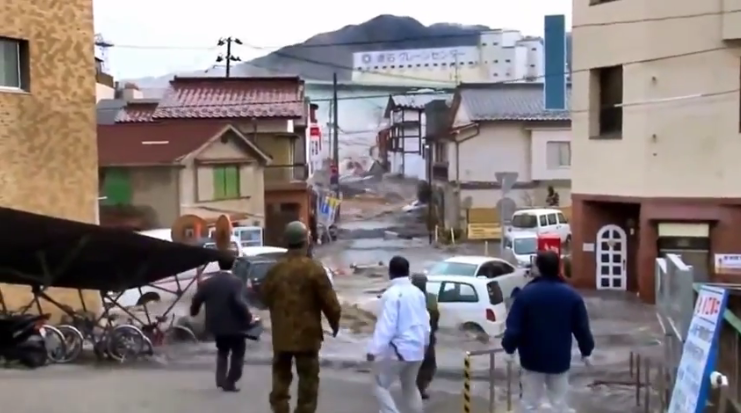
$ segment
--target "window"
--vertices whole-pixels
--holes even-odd
[[[616,0],[590,0],[590,6],[592,6],[607,3],[615,1],[618,1]]]
[[[434,276],[435,275],[449,275],[470,276],[474,276],[478,267],[477,265],[471,264],[443,261],[436,264],[429,270],[428,275]]]
[[[571,159],[570,142],[546,142],[546,163],[547,169],[558,169],[568,167],[570,166]]]
[[[501,304],[504,300],[503,294],[498,282],[497,281],[493,281],[487,284],[487,288],[490,300],[490,304],[495,305]]]
[[[218,166],[213,168],[214,190],[214,199],[217,200],[240,198],[239,166]]]
[[[440,291],[438,298],[438,302],[442,303],[445,302],[478,302],[478,296],[473,286],[466,283],[444,282]]]
[[[516,238],[514,239],[512,248],[514,253],[518,255],[527,255],[536,254],[538,249],[537,242],[537,238],[531,237],[533,238]]]
[[[564,215],[563,213],[558,213],[558,221],[560,224],[564,224],[568,223],[568,221]]]
[[[548,223],[549,226],[557,225],[557,219],[556,214],[552,213],[547,215]]]
[[[29,72],[28,57],[28,43],[22,40],[0,37],[0,87],[28,90],[28,76]]]
[[[102,202],[106,205],[130,205],[132,198],[132,191],[129,173],[128,169],[118,168],[112,168],[107,170],[104,172],[103,183],[103,195],[107,198]]]
[[[540,227],[546,227],[547,225],[547,219],[545,215],[541,215],[540,217],[539,215],[539,221]]]
[[[514,215],[511,221],[511,226],[515,228],[537,228],[537,216],[533,214],[528,214],[524,213],[520,214]]]
[[[594,89],[590,97],[593,101],[590,107],[597,112],[593,114],[597,124],[592,123],[591,128],[591,133],[592,137],[608,138],[621,138],[622,133],[623,113],[623,70],[622,66],[616,66],[591,70],[590,87]]]
[[[514,272],[514,268],[509,265],[509,264],[501,262],[487,262],[489,263],[482,264],[477,273],[477,276],[489,278],[489,279],[494,278]]]

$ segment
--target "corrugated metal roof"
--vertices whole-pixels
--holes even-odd
[[[428,94],[408,94],[392,95],[391,97],[392,103],[395,108],[406,109],[424,109],[426,104],[434,100],[443,100],[448,99],[453,95],[446,93],[432,93]]]
[[[571,119],[569,110],[561,111],[544,110],[543,84],[518,84],[510,83],[508,84],[470,85],[462,85],[459,91],[461,98],[461,104],[467,112],[471,121],[562,121]],[[570,107],[570,87],[567,91],[567,107]]]

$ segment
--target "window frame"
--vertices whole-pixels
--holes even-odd
[[[546,141],[546,168],[550,170],[569,169],[571,165],[571,151],[570,142],[566,141]],[[550,160],[553,158],[552,151],[555,151],[555,155],[556,161],[554,165]],[[566,158],[565,162],[563,158]]]
[[[473,284],[454,281],[443,281],[440,288],[438,298],[438,303],[478,303],[480,299],[478,292],[476,288]],[[446,300],[443,293],[447,284],[453,285],[453,289],[459,290],[456,295],[458,299],[454,300]],[[473,293],[473,300],[460,300],[461,295],[460,291],[462,286],[466,286],[472,289]]]
[[[29,74],[30,75],[28,40],[23,39],[1,36],[0,37],[0,43],[10,43],[15,45],[15,62],[13,62],[16,68],[16,73],[18,80],[17,85],[8,85],[0,84],[0,91],[12,91],[10,92],[21,91],[30,92]]]
[[[218,201],[234,199],[238,199],[242,197],[241,190],[241,170],[240,165],[227,164],[225,165],[216,165],[212,166],[213,200]],[[230,179],[234,182],[233,186],[229,184]],[[226,173],[234,174],[231,178]]]
[[[623,108],[624,100],[624,69],[623,65],[601,67],[590,69],[590,80],[591,88],[597,88],[596,93],[591,93],[591,97],[597,95],[596,102],[590,102],[590,106],[591,116],[597,118],[590,122],[590,139],[622,139],[624,118],[624,112]],[[618,82],[619,76],[619,88],[615,86]],[[613,89],[616,93],[610,93]]]

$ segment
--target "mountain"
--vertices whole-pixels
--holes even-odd
[[[467,26],[449,23],[439,23],[427,26],[410,17],[387,15],[380,15],[359,25],[349,25],[335,31],[316,35],[299,44],[284,47],[265,56],[235,66],[232,71],[234,76],[268,76],[280,74],[300,76],[307,79],[322,80],[331,80],[335,70],[340,80],[350,80],[352,70],[352,56],[354,52],[368,51],[467,46],[477,46],[479,32],[492,29],[481,25]],[[129,80],[144,88],[164,87],[173,75],[160,77]],[[218,68],[205,72],[180,73],[177,75],[204,76],[224,76],[223,68]],[[566,45],[570,56],[570,33]]]

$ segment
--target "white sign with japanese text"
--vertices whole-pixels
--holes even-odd
[[[709,384],[709,377],[715,367],[720,326],[727,299],[727,291],[723,288],[707,286],[702,286],[699,292],[693,315],[684,345],[673,390],[668,413],[700,413],[704,411],[708,395]]]
[[[362,52],[353,53],[353,64],[354,68],[364,68],[398,66],[400,67],[421,64],[437,64],[441,63],[450,64],[458,63],[467,64],[470,62],[479,62],[479,57],[478,48],[469,46],[462,47],[423,49],[417,49],[386,51]]]
[[[714,254],[714,269],[716,273],[721,274],[732,274],[737,275],[741,274],[741,254]]]

